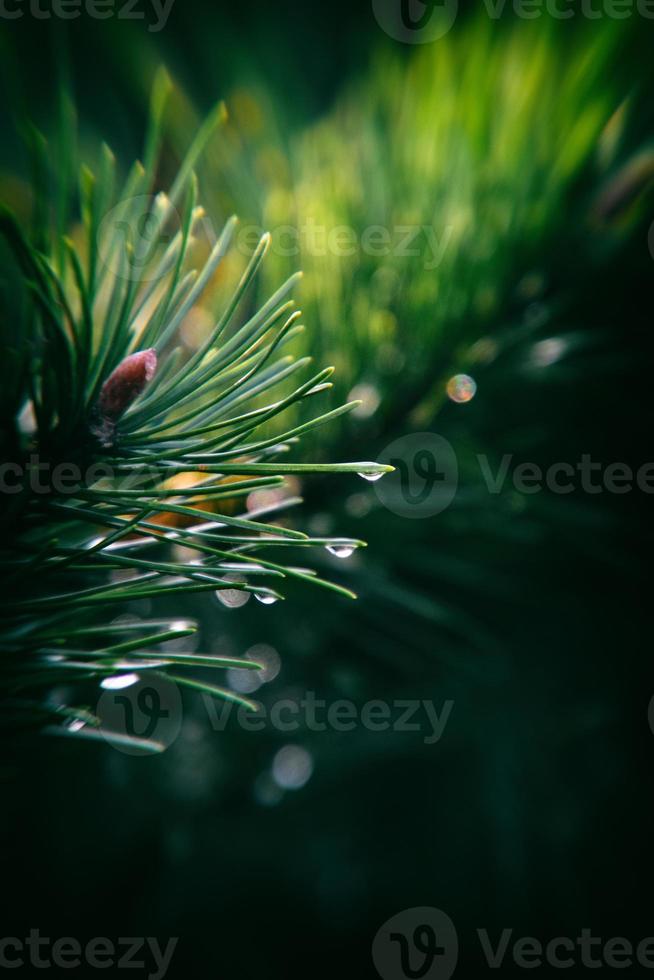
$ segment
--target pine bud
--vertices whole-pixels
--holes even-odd
[[[117,422],[153,377],[157,367],[157,352],[152,348],[128,356],[120,363],[103,385],[94,412],[91,431],[106,449],[113,445],[115,432]]]

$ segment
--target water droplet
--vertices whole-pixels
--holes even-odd
[[[223,605],[229,608],[238,608],[246,604],[250,600],[251,593],[245,591],[234,589],[220,589],[215,592],[217,598]]]
[[[138,674],[132,673],[127,674],[115,675],[104,678],[99,685],[104,689],[113,690],[118,690],[126,688],[138,682],[140,678]]]
[[[381,399],[380,393],[373,385],[366,383],[361,383],[353,387],[348,396],[348,401],[358,401],[361,403],[352,410],[352,416],[362,419],[370,418],[375,412],[379,406]]]
[[[351,545],[341,545],[335,544],[333,545],[327,545],[326,549],[329,553],[338,558],[345,559],[351,556],[355,550],[355,546]]]
[[[80,730],[85,726],[86,722],[81,719],[73,719],[66,724],[67,730],[71,732],[76,732]]]
[[[171,631],[183,631],[196,626],[196,622],[192,620],[172,620],[168,625],[168,629]]]
[[[256,592],[255,597],[258,601],[264,605],[273,605],[278,601],[278,597],[272,595],[257,593]]]
[[[269,645],[265,644],[254,644],[245,654],[246,659],[254,660],[261,665],[261,669],[255,672],[255,676],[263,682],[269,682],[276,678],[281,668],[281,659],[277,651]],[[247,673],[254,673],[250,671]]]
[[[534,366],[543,368],[550,366],[556,362],[566,353],[567,343],[563,338],[551,337],[535,343],[532,349],[531,359]]]
[[[274,757],[272,767],[272,775],[275,782],[282,789],[294,790],[302,788],[309,780],[313,772],[313,758],[310,752],[303,747],[291,745],[287,745],[280,749]]]
[[[250,694],[255,692],[261,686],[263,682],[258,671],[236,668],[231,668],[227,670],[226,674],[229,685],[232,689],[242,694]]]
[[[382,472],[373,472],[371,473],[361,472],[356,475],[369,482],[375,482],[379,480],[385,474]]]
[[[447,395],[453,402],[461,404],[469,402],[475,396],[477,389],[477,385],[473,378],[465,374],[457,374],[449,379],[446,387]]]

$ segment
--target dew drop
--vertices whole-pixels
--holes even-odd
[[[272,595],[256,593],[255,597],[258,601],[264,605],[271,605],[275,604],[278,600],[277,596]]]
[[[226,674],[229,685],[233,690],[243,694],[250,694],[255,692],[264,683],[257,671],[234,668],[229,668]]]
[[[533,345],[531,359],[533,365],[539,367],[546,367],[550,366],[560,359],[566,351],[567,344],[563,338],[552,337],[540,341]]]
[[[275,679],[279,673],[281,668],[281,659],[277,651],[269,645],[265,644],[254,644],[245,654],[246,659],[250,659],[260,664],[261,669],[257,671],[246,671],[250,674],[253,674],[263,682],[269,682]]]
[[[74,733],[80,730],[85,726],[86,722],[81,719],[74,719],[69,721],[66,726],[67,730]]]
[[[191,620],[174,620],[169,622],[168,629],[174,632],[188,630],[188,629],[196,627],[195,621]]]
[[[111,690],[118,690],[126,688],[138,682],[140,678],[138,674],[132,673],[117,675],[104,678],[99,685],[104,689]]]
[[[352,411],[353,417],[364,419],[370,418],[375,412],[379,406],[381,399],[380,393],[373,385],[366,383],[362,383],[355,386],[350,392],[348,396],[348,400],[361,402]]]
[[[235,589],[221,589],[216,591],[216,596],[223,605],[229,608],[237,608],[243,606],[249,601],[251,593]]]
[[[469,402],[475,396],[477,389],[477,385],[474,379],[468,375],[464,374],[457,374],[450,378],[447,384],[446,389],[448,397],[455,403],[462,404]]]
[[[375,482],[379,480],[385,474],[382,472],[373,472],[371,473],[361,472],[356,475],[369,482]]]
[[[301,746],[287,745],[280,749],[274,757],[272,765],[272,778],[279,788],[286,790],[298,790],[306,784],[312,775],[314,767],[313,758],[310,752]]]
[[[354,545],[339,545],[335,544],[333,545],[327,545],[326,550],[335,557],[343,559],[349,558],[355,550]]]

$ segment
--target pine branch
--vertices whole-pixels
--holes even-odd
[[[266,424],[329,388],[330,367],[288,386],[290,376],[305,371],[309,360],[278,354],[296,330],[299,313],[289,297],[299,278],[293,274],[258,310],[241,323],[242,306],[267,250],[270,238],[265,234],[202,346],[189,356],[173,346],[180,326],[215,280],[234,234],[236,219],[231,217],[204,262],[193,268],[194,232],[201,216],[193,167],[225,112],[219,105],[198,132],[168,193],[154,191],[167,84],[163,75],[157,80],[142,165],[136,162],[118,193],[114,155],[104,147],[98,175],[85,165],[78,168],[82,236],[68,237],[73,217],[65,208],[65,187],[55,193],[57,221],[47,229],[48,200],[37,199],[38,233],[27,234],[8,209],[0,212],[0,226],[21,277],[16,287],[25,297],[26,311],[13,358],[3,358],[2,389],[16,388],[14,398],[2,400],[5,444],[13,447],[5,482],[9,502],[3,533],[0,687],[6,725],[86,735],[97,720],[85,706],[51,704],[50,689],[64,680],[68,688],[147,671],[153,677],[171,667],[258,668],[254,662],[206,654],[165,652],[165,644],[193,635],[196,624],[167,619],[121,625],[104,619],[106,612],[143,598],[166,599],[193,593],[252,594],[266,604],[282,598],[283,580],[292,579],[350,597],[350,590],[318,577],[312,570],[260,557],[273,549],[328,548],[347,553],[364,543],[355,539],[311,537],[254,513],[247,502],[255,490],[284,487],[284,476],[329,473],[380,475],[389,468],[372,462],[315,464],[295,458],[301,435],[354,409],[356,401],[318,415],[271,438]],[[229,690],[184,676],[175,674],[176,683],[254,707]],[[32,142],[43,173],[48,169],[48,147],[37,135]],[[169,558],[170,544],[187,548],[193,557],[188,562]],[[299,501],[282,497],[272,512]],[[276,459],[292,450],[292,462]]]

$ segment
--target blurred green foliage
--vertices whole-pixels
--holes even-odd
[[[366,383],[367,404],[338,430],[320,434],[327,439],[368,438],[393,426],[432,419],[441,405],[448,376],[488,356],[488,346],[473,347],[475,341],[508,326],[518,304],[536,299],[547,285],[548,265],[564,243],[576,238],[588,263],[607,261],[620,238],[595,214],[593,197],[619,164],[636,93],[636,79],[616,69],[625,35],[610,22],[587,34],[567,33],[554,23],[499,25],[480,15],[461,29],[407,56],[393,48],[382,47],[363,76],[348,83],[328,115],[295,134],[288,130],[283,109],[270,93],[239,88],[228,100],[231,120],[208,156],[206,179],[217,213],[237,212],[244,227],[240,245],[245,253],[256,226],[272,231],[271,278],[301,268],[305,275],[300,297],[308,330],[303,350],[337,366],[336,394],[348,394],[354,385]],[[193,121],[181,113],[173,121],[184,139]]]

